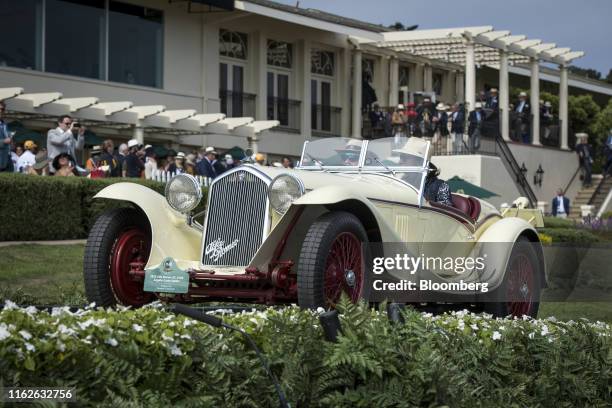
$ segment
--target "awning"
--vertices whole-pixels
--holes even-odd
[[[382,33],[385,40],[373,43],[379,48],[388,49],[461,65],[465,64],[465,50],[467,42],[473,42],[475,47],[475,63],[499,68],[499,50],[506,50],[509,54],[509,61],[514,64],[527,63],[532,57],[547,62],[564,65],[585,54],[581,51],[573,51],[569,48],[559,47],[554,43],[546,43],[539,39],[530,39],[523,35],[513,35],[510,31],[502,30],[496,30],[491,26],[479,26],[477,27],[468,27],[424,30],[387,32]]]
[[[469,182],[457,176],[455,176],[447,181],[452,192],[463,194],[479,198],[487,198],[496,196],[500,196],[499,195]]]
[[[222,113],[199,113],[194,110],[173,110],[161,105],[136,106],[130,101],[99,101],[97,97],[64,98],[60,92],[33,93],[25,93],[23,88],[0,88],[0,100],[4,100],[7,106],[7,118],[18,121],[29,120],[54,121],[63,114],[73,116],[86,126],[119,130],[141,127],[148,133],[168,134],[174,136],[208,134],[212,133],[248,137],[253,137],[262,132],[279,125],[279,121],[257,121],[250,117],[228,118]]]

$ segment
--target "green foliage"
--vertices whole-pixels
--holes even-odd
[[[612,130],[612,99],[610,99],[605,107],[596,115],[594,123],[592,127],[593,134],[596,135],[601,144],[605,143],[607,136]]]
[[[572,127],[573,132],[585,132],[593,135],[592,125],[593,126],[595,118],[600,110],[599,105],[595,102],[590,94],[577,95],[579,96],[570,95],[568,99],[568,113],[571,129]]]
[[[549,228],[545,227],[538,230],[538,231],[551,237],[553,243],[572,243],[587,244],[599,242],[603,242],[604,240],[596,235],[588,231],[574,228],[569,228],[559,227]]]
[[[77,177],[41,177],[2,173],[0,177],[0,212],[3,216],[3,226],[0,230],[0,241],[23,240],[55,240],[85,238],[96,217],[102,212],[112,208],[132,205],[126,202],[106,200],[93,200],[94,195],[110,184],[127,181],[141,184],[163,195],[165,185],[158,182],[139,179],[92,179]]]
[[[574,221],[567,219],[565,219],[549,216],[545,217],[544,218],[544,224],[545,228],[571,228],[575,227]]]
[[[384,312],[357,305],[342,301],[339,306],[343,331],[337,343],[324,342],[317,313],[293,307],[229,315],[223,318],[251,334],[267,356],[292,405],[298,407],[385,407],[442,406],[465,407],[522,406],[607,406],[612,402],[609,386],[612,382],[612,329],[608,324],[583,321],[563,323],[555,320],[497,320],[464,312],[438,316],[405,310],[403,325],[391,325]],[[214,328],[149,307],[137,310],[83,310],[73,314],[62,308],[49,313],[17,308],[10,304],[0,314],[0,382],[5,386],[75,386],[80,406],[138,406],[269,407],[278,405],[273,387],[252,350],[238,334]]]

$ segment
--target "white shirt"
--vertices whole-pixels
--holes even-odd
[[[17,162],[16,168],[18,172],[23,172],[26,166],[31,166],[35,164],[36,163],[35,156],[31,151],[27,150],[24,151],[24,152],[19,158]]]
[[[564,203],[563,196],[557,196],[557,202],[558,200],[557,209],[557,213],[565,213]]]
[[[13,163],[13,170],[14,172],[18,172],[18,168],[17,164],[20,157],[15,152],[11,151],[11,159]]]

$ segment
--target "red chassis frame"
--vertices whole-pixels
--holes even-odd
[[[289,235],[294,228],[304,209],[300,208],[295,215],[277,246],[266,271],[261,271],[257,268],[253,267],[246,268],[244,274],[230,275],[219,275],[213,270],[201,270],[191,269],[187,271],[190,277],[190,287],[187,294],[180,294],[159,296],[162,300],[187,303],[200,301],[204,297],[208,300],[225,300],[229,299],[255,301],[259,303],[269,304],[288,303],[297,301],[297,275],[291,270],[294,265],[294,260],[281,260],[280,257],[284,250]],[[129,273],[134,280],[144,281],[145,273],[145,262],[131,262]],[[191,284],[196,284],[195,288]]]

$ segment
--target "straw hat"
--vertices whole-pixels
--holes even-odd
[[[416,155],[421,157],[425,157],[426,150],[428,150],[428,155],[427,159],[431,158],[431,149],[428,149],[427,148],[429,143],[421,138],[415,137],[410,137],[405,144],[401,147],[397,149],[392,150],[393,153],[405,154],[412,155]]]
[[[335,151],[340,152],[357,152],[361,151],[362,146],[362,142],[358,140],[354,139],[350,139],[344,147],[335,149]]]

